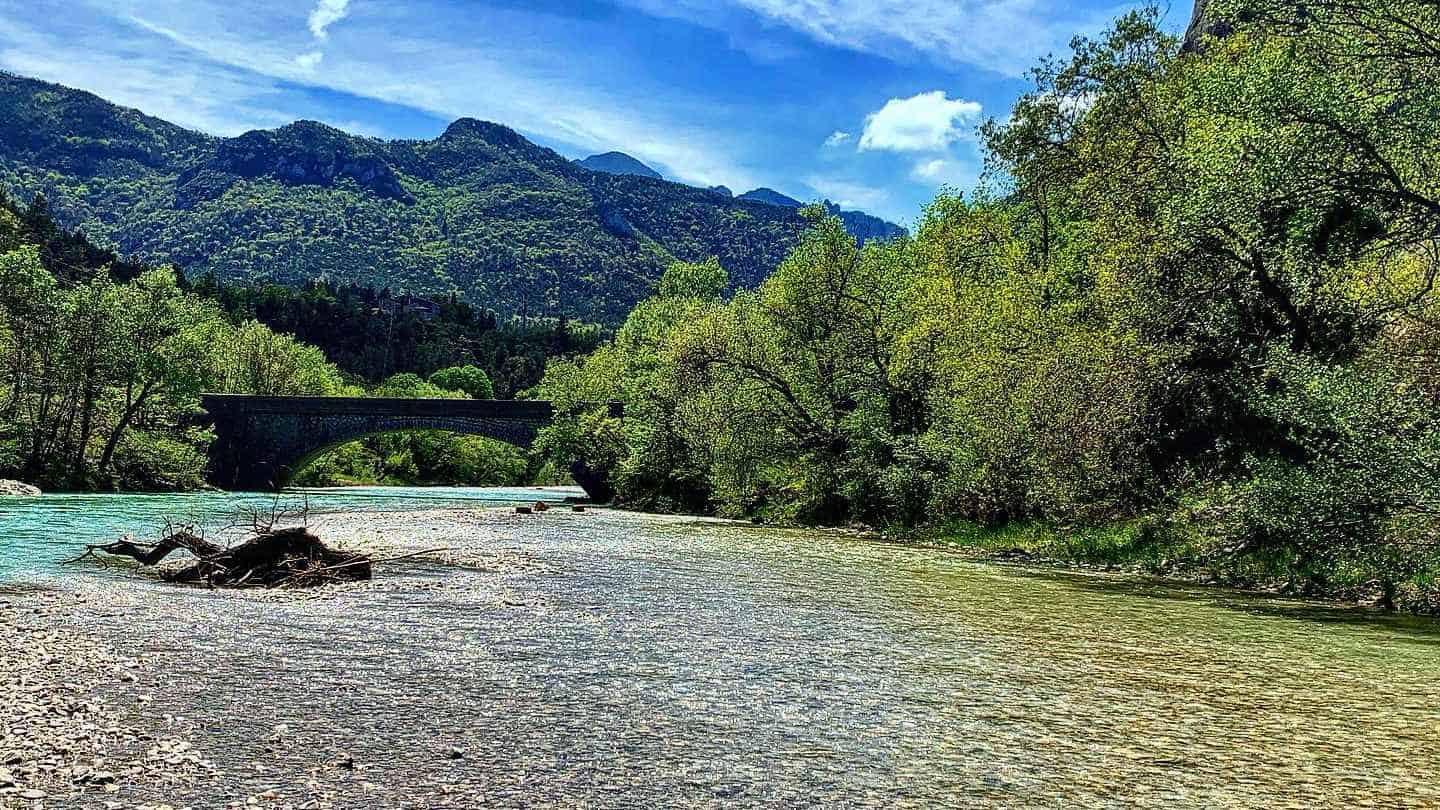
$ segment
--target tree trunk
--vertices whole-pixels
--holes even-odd
[[[108,438],[97,469],[97,474],[103,475],[107,472],[117,446],[123,433],[129,426],[152,392],[152,383],[147,382],[137,397],[127,406],[114,430]]]

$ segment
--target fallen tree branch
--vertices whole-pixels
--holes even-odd
[[[372,575],[372,562],[369,556],[331,549],[305,528],[272,529],[258,525],[256,534],[244,542],[225,549],[202,538],[189,529],[173,532],[156,544],[148,545],[124,539],[107,544],[87,546],[87,551],[71,562],[95,556],[96,552],[132,558],[147,567],[157,565],[178,549],[188,551],[196,559],[193,563],[177,570],[161,571],[161,577],[167,581],[221,587],[310,587],[341,582],[369,580]]]
[[[200,558],[221,554],[224,550],[187,529],[171,534],[155,544],[140,544],[128,539],[122,539],[108,544],[88,545],[84,553],[70,562],[75,562],[94,555],[97,551],[112,555],[129,557],[146,566],[155,566],[175,551],[183,549]]]

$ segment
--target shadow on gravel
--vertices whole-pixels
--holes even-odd
[[[1440,646],[1440,619],[1391,612],[1366,606],[1312,602],[1295,597],[1235,590],[1221,586],[1192,585],[1148,579],[1141,575],[1109,575],[1081,570],[1051,570],[999,563],[1016,575],[1053,582],[1084,591],[1161,600],[1196,601],[1243,613],[1331,625],[1373,629],[1395,634],[1407,641],[1428,646]]]
[[[20,583],[0,584],[0,596],[23,596],[48,593],[59,593],[62,589],[54,585],[39,583]]]

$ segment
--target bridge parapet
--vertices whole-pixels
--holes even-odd
[[[381,433],[411,430],[441,430],[488,437],[527,448],[533,444],[540,430],[553,422],[556,408],[547,400],[400,399],[344,397],[288,397],[204,394],[201,403],[214,420],[216,439],[211,449],[210,482],[224,489],[257,490],[280,489],[313,458],[342,443]],[[609,500],[612,494],[604,475],[577,469],[576,480],[597,500]],[[613,403],[594,403],[608,407],[611,417],[623,417],[623,406]]]
[[[202,394],[202,406],[213,416],[223,413],[286,415],[361,415],[375,417],[398,416],[423,416],[515,419],[551,421],[555,410],[551,402],[542,400],[491,400],[392,398],[285,396],[258,396],[223,394]]]

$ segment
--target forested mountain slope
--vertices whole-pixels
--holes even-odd
[[[779,263],[805,227],[797,212],[659,180],[589,171],[497,124],[462,118],[431,141],[386,141],[354,136],[312,121],[226,139],[195,133],[76,90],[0,72],[0,186],[21,200],[43,192],[61,223],[139,260],[173,263],[192,277],[210,274],[227,283],[272,280],[296,285],[316,277],[432,295],[456,294],[505,312],[615,322],[651,291],[667,262],[716,256],[738,286],[753,286]]]

